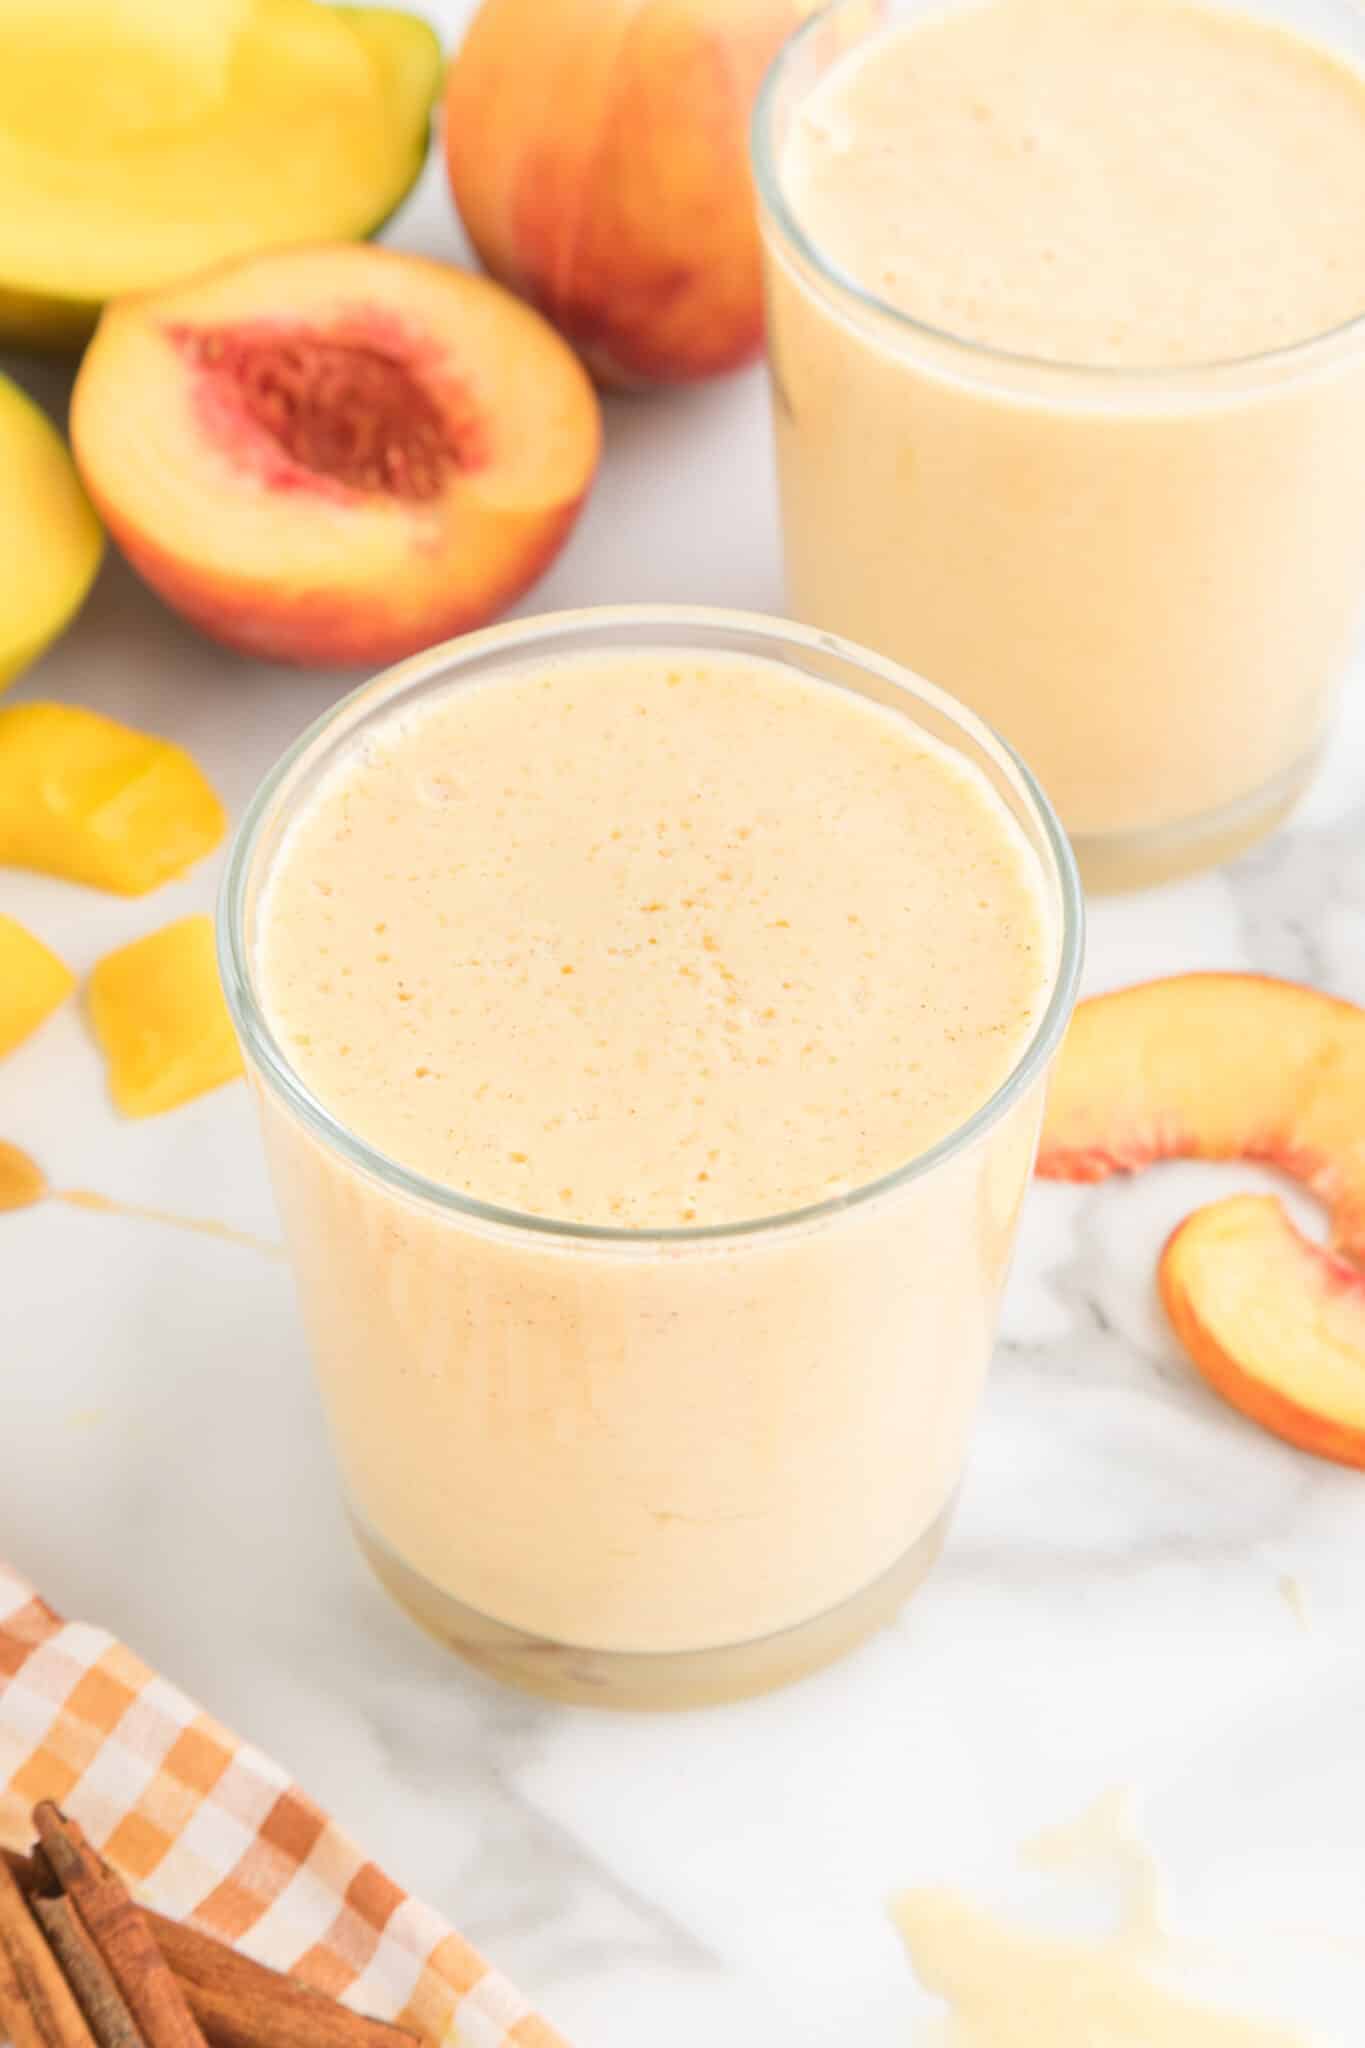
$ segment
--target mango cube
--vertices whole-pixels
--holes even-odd
[[[64,1001],[76,983],[73,973],[46,946],[12,918],[0,914],[0,1058],[6,1055],[28,1036]]]
[[[22,867],[126,895],[141,895],[180,873],[219,843],[228,823],[222,804],[190,755],[179,746],[125,726],[86,708],[34,701],[0,709],[0,864]]]
[[[107,1063],[109,1085],[116,1107],[130,1117],[152,1116],[180,1105],[242,1074],[243,1063],[217,972],[211,918],[203,913],[185,917],[103,957],[93,968],[88,987],[89,1016]]]

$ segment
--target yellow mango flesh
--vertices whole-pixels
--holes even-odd
[[[0,1057],[4,1057],[29,1036],[65,1000],[74,986],[75,978],[69,968],[39,940],[15,920],[0,913]]]
[[[228,822],[222,804],[191,756],[183,748],[80,707],[38,702],[0,707],[0,864],[21,867],[126,895],[141,895],[183,871],[220,842]]]
[[[118,1109],[131,1118],[162,1113],[241,1075],[244,1067],[217,971],[211,918],[197,913],[168,925],[103,957],[92,970],[88,986],[88,1014],[107,1063],[110,1092]]]
[[[377,229],[402,199],[421,168],[441,69],[440,46],[427,24],[394,9],[330,6],[319,0],[146,0],[61,0],[35,8],[28,0],[0,0],[0,337],[61,345],[90,328],[103,301],[163,285],[267,247],[364,237]]]
[[[103,534],[63,440],[37,406],[9,380],[0,376],[0,688],[28,665],[67,624],[86,596],[102,555]]]

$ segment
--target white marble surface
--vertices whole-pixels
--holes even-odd
[[[946,1561],[902,1621],[841,1667],[769,1700],[683,1718],[629,1719],[542,1706],[497,1691],[448,1660],[389,1608],[349,1549],[285,1269],[222,1243],[53,1206],[0,1218],[0,1549],[67,1611],[107,1624],[283,1762],[404,1880],[457,1920],[585,2048],[849,2048],[925,2042],[932,2005],[913,1984],[884,1908],[894,1887],[946,1881],[1059,1921],[1077,1901],[1018,1875],[1019,1842],[1126,1782],[1166,1868],[1175,1923],[1230,1944],[1229,1987],[1301,2019],[1305,2040],[1359,2048],[1365,1979],[1365,1478],[1295,1455],[1218,1405],[1185,1366],[1153,1300],[1153,1260],[1164,1232],[1198,1199],[1259,1177],[1180,1167],[1094,1192],[1039,1187],[1032,1198],[971,1477]],[[762,383],[757,374],[711,389],[610,406],[606,469],[578,534],[533,605],[660,597],[777,608],[777,554]],[[1225,872],[1093,910],[1090,988],[1190,966],[1257,967],[1365,999],[1365,686],[1350,695],[1328,767],[1290,830]],[[147,1124],[118,1123],[75,1004],[0,1069],[0,1135],[32,1149],[56,1180],[273,1235],[276,1226],[245,1092],[239,1085]],[[76,699],[179,737],[206,761],[235,811],[284,742],[336,695],[335,679],[251,667],[200,643],[111,559],[79,624],[18,692]],[[33,923],[74,965],[213,896],[219,862],[138,903],[0,873],[0,908]],[[395,238],[439,255],[459,249],[438,175],[431,173]],[[60,406],[61,378],[22,373]]]

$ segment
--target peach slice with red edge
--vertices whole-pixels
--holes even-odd
[[[1365,1466],[1365,1010],[1305,986],[1248,974],[1186,974],[1100,996],[1078,1006],[1053,1080],[1037,1167],[1043,1177],[1090,1182],[1166,1159],[1247,1160],[1278,1166],[1318,1196],[1329,1212],[1331,1249],[1303,1238],[1274,1197],[1235,1197],[1199,1210],[1174,1233],[1161,1259],[1160,1289],[1171,1320],[1201,1372],[1234,1405],[1292,1443],[1341,1462]]]
[[[1365,1272],[1330,1250],[1303,1239],[1274,1197],[1241,1195],[1199,1209],[1171,1235],[1158,1266],[1159,1289],[1171,1321],[1203,1377],[1233,1406],[1292,1444],[1339,1463],[1365,1468]]]
[[[486,622],[531,587],[569,535],[600,452],[600,411],[591,384],[570,350],[541,318],[493,283],[441,264],[370,247],[334,247],[265,254],[178,287],[119,302],[105,313],[78,376],[72,404],[72,442],[87,486],[128,559],[167,602],[210,636],[247,653],[306,665],[380,665]]]

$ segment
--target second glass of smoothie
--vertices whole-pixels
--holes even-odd
[[[224,980],[242,1036],[345,1491],[361,1547],[394,1597],[441,1639],[495,1674],[562,1698],[675,1706],[761,1690],[829,1659],[892,1614],[937,1554],[961,1474],[1040,1120],[1045,1075],[1073,1003],[1080,948],[1079,887],[1064,836],[1025,770],[973,716],[885,660],[812,632],[742,615],[638,608],[515,623],[432,651],[364,688],[315,728],[269,778],[239,834],[224,890]]]
[[[789,596],[796,615],[884,650],[965,699],[1021,750],[1046,787],[1095,887],[1132,887],[1225,857],[1272,826],[1309,780],[1356,633],[1365,589],[1365,16],[1351,0],[1271,0],[1254,15],[1185,0],[836,0],[795,36],[770,76],[756,115],[754,151],[767,256],[772,383]]]

